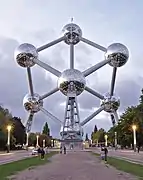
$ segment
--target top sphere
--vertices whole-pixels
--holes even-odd
[[[120,43],[115,43],[111,44],[107,49],[107,52],[105,53],[105,57],[107,60],[111,60],[109,64],[111,66],[116,67],[120,67],[124,65],[128,60],[129,56],[129,52],[126,46]]]
[[[65,39],[65,43],[69,45],[71,44],[75,44],[74,45],[78,43],[80,41],[79,37],[83,36],[82,35],[82,31],[81,28],[77,25],[73,23],[68,23],[70,24],[65,25],[62,30],[66,38]]]
[[[84,90],[86,83],[85,77],[84,76],[79,70],[73,69],[68,69],[64,71],[63,71],[61,75],[58,80],[58,86],[60,90],[63,94],[67,96],[68,93],[75,93],[77,96],[81,94]]]
[[[38,59],[38,54],[37,50],[32,44],[24,43],[25,44],[20,44],[22,45],[18,46],[14,53],[14,57],[19,65],[23,67],[31,67],[35,65],[36,64],[32,61],[35,59]]]

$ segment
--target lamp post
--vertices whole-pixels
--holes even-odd
[[[117,150],[117,132],[115,132],[115,150]]]
[[[132,125],[133,133],[134,145],[134,152],[136,152],[136,127],[137,129],[136,125]]]
[[[43,148],[45,148],[45,138],[43,141]]]
[[[38,140],[39,142],[39,135],[36,136],[37,140],[36,146],[38,147],[39,145]]]
[[[105,147],[107,147],[108,143],[107,138],[108,140],[108,136],[106,135],[104,136],[105,140]]]
[[[29,133],[27,131],[26,136],[26,150],[28,151],[29,138]]]
[[[10,136],[11,128],[12,128],[9,124],[7,127],[8,132],[7,145],[7,153],[11,152],[10,151]]]

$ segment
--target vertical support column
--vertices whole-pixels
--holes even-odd
[[[74,104],[75,98],[74,97],[70,97],[70,122],[73,130],[75,122],[74,121],[74,113],[75,115],[74,108]]]
[[[70,69],[74,69],[74,45],[72,43],[70,46]]]
[[[64,140],[64,134],[66,122],[68,109],[69,99],[69,97],[67,97],[66,105],[65,112],[64,120],[62,134],[62,140]]]

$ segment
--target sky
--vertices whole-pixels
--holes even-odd
[[[142,87],[143,77],[142,68],[143,64],[142,60],[143,50],[142,52],[143,29],[142,21],[143,15],[143,2],[140,0],[119,0],[121,1],[107,0],[80,0],[76,1],[62,0],[58,1],[54,0],[20,0],[6,1],[0,0],[0,104],[10,109],[13,115],[21,117],[24,123],[27,120],[28,114],[23,107],[23,98],[28,92],[28,84],[26,70],[18,65],[14,58],[14,50],[22,43],[30,43],[37,47],[38,47],[62,36],[62,27],[71,21],[69,20],[73,17],[75,23],[81,27],[84,37],[106,47],[113,43],[118,42],[122,43],[128,47],[130,55],[128,62],[122,67],[118,68],[116,81],[115,96],[120,97],[121,103],[119,111],[119,115],[129,106],[138,104],[140,94]],[[47,63],[58,70],[63,71],[69,67],[69,47],[63,42],[39,53],[40,60]],[[89,67],[94,65],[104,59],[104,53],[81,42],[75,47],[75,68],[76,68],[82,71]],[[57,86],[57,79],[55,76],[35,65],[32,69],[32,74],[34,85],[34,91],[41,95],[51,90]],[[86,78],[87,85],[92,88],[104,94],[109,91],[112,72],[112,67],[107,65]],[[81,122],[82,121],[100,107],[100,100],[87,92],[83,92],[78,98],[80,113]],[[44,108],[62,120],[64,117],[64,113],[66,97],[59,92],[58,92],[44,100]],[[59,135],[60,125],[54,122],[40,112],[35,115],[32,127],[32,131],[37,132],[41,131],[45,122],[47,121],[50,127],[52,135],[58,137]],[[84,130],[85,132],[90,133],[94,128],[95,123],[98,128],[105,128],[107,131],[112,125],[109,116],[106,112],[102,112],[87,124],[85,125]]]

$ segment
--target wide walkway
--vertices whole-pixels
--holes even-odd
[[[124,173],[120,172],[113,168],[106,165],[97,158],[90,153],[88,152],[68,152],[66,155],[62,154],[63,155],[60,154],[56,155],[50,159],[51,162],[43,166],[37,167],[36,169],[32,169],[26,170],[11,178],[11,179],[16,180],[136,180],[136,178],[131,175]]]

